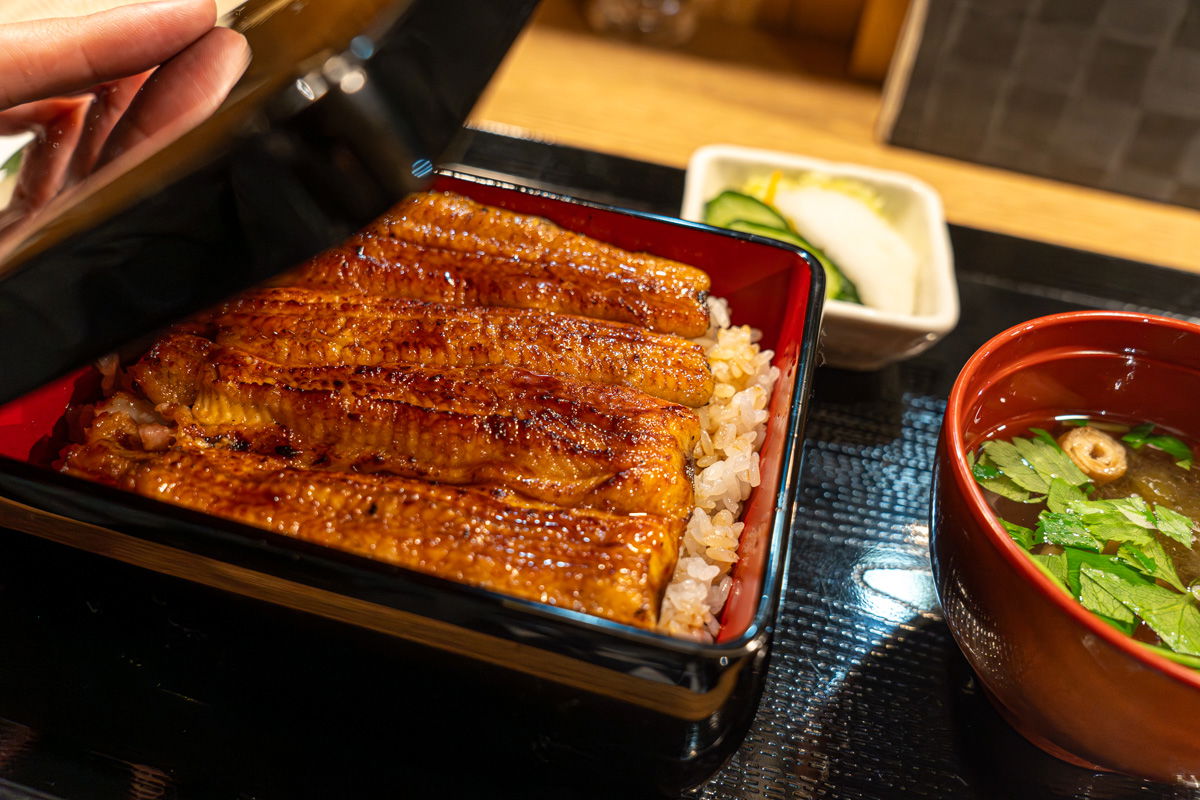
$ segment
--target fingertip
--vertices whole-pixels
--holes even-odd
[[[175,39],[185,44],[195,40],[217,24],[217,11],[216,0],[153,0],[152,2],[133,4],[120,9],[134,15],[152,30],[153,34],[162,39]]]
[[[239,72],[248,67],[252,59],[252,52],[247,37],[243,34],[230,28],[218,27],[213,29],[210,34],[218,39],[230,62],[240,66]]]
[[[217,13],[216,0],[149,0],[145,2],[129,4],[126,8],[142,8],[160,12],[168,12],[185,13],[191,15],[199,15],[215,24]]]

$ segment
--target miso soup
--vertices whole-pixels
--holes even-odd
[[[1194,442],[1146,423],[1118,423],[1110,420],[1063,416],[1032,426],[1018,435],[989,439],[971,455],[971,466],[1002,526],[1049,578],[1099,618],[1170,659],[1200,669],[1200,559],[1195,536],[1200,527],[1200,468],[1194,468]]]

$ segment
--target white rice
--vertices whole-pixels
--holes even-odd
[[[731,571],[743,526],[740,517],[743,504],[760,481],[758,451],[764,439],[770,391],[780,371],[771,365],[773,351],[758,348],[759,333],[748,326],[732,326],[726,301],[712,298],[709,302],[712,322],[707,336],[696,341],[704,346],[716,383],[711,401],[698,410],[702,433],[694,451],[696,473],[694,480],[696,508],[684,533],[678,564],[663,599],[659,620],[660,631],[676,636],[710,642],[719,629],[718,615],[727,598],[732,584]]]

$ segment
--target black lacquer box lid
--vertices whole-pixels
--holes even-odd
[[[0,233],[0,402],[7,401],[141,334],[307,258],[364,225],[407,192],[420,187],[453,144],[467,114],[536,5],[536,0],[249,0],[222,21],[248,44],[252,58],[244,72],[229,69],[228,60],[240,57],[219,46],[181,54],[159,69],[156,90],[203,87],[189,120],[187,112],[42,205],[6,209]]]

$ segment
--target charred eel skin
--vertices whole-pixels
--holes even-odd
[[[397,477],[295,469],[281,458],[217,449],[189,452],[176,449],[157,453],[124,450],[107,442],[69,447],[62,468],[64,472],[182,506],[432,575],[645,628],[653,627],[676,556],[684,521],[647,515],[626,516],[585,509],[566,509],[525,500],[497,491],[439,485]]]
[[[316,365],[393,366],[409,364],[456,367],[506,364],[539,373],[570,376],[592,382],[628,386],[666,400],[698,408],[710,400],[714,383],[703,347],[677,336],[653,332],[638,326],[559,313],[510,308],[482,307],[463,308],[412,300],[346,295],[301,288],[270,288],[249,291],[180,328],[283,365],[296,366]]]
[[[177,422],[176,442],[199,448],[211,446],[289,455],[296,466],[388,473],[454,484],[495,483],[545,502],[623,513],[645,513],[680,518],[690,516],[694,500],[690,454],[700,431],[694,411],[624,387],[600,385],[508,367],[285,367],[190,335],[172,335],[160,341],[127,373],[134,389],[144,394],[163,416]]]
[[[453,193],[429,192],[412,195],[341,246],[322,254],[282,279],[281,283],[396,298],[409,298],[461,306],[503,306],[554,311],[634,324],[690,338],[702,336],[709,327],[706,301],[711,282],[704,271],[667,259],[635,253],[566,230],[546,220],[483,205]]]

